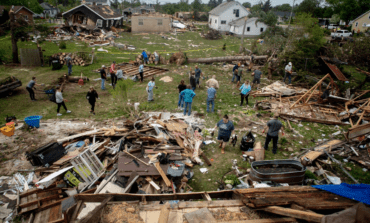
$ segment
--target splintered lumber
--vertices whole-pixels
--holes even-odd
[[[347,131],[346,135],[348,139],[352,139],[366,134],[370,132],[370,123],[366,123],[368,124],[365,124],[353,127],[348,129],[348,133]]]
[[[105,205],[113,198],[113,196],[109,196],[109,197],[102,201],[100,205],[94,208],[89,214],[79,221],[81,223],[96,222],[100,222],[101,214],[101,213],[104,209]]]
[[[60,139],[59,139],[56,141],[60,144],[67,141],[77,138],[85,136],[88,136],[96,134],[100,131],[98,130],[93,130],[91,131],[90,131],[82,133],[67,137]]]
[[[189,63],[204,63],[221,62],[227,62],[238,61],[242,61],[251,60],[251,56],[228,56],[226,57],[220,57],[202,58],[188,58],[187,61]],[[266,59],[269,57],[266,55],[262,55],[264,56],[254,56],[254,60],[257,60]]]
[[[301,219],[314,222],[321,222],[321,220],[324,216],[325,215],[315,213],[297,210],[275,206],[271,206],[263,209],[265,211],[276,214],[291,217]]]
[[[258,219],[250,220],[232,221],[217,221],[217,223],[291,223],[296,222],[298,221],[294,218],[274,218],[270,219]]]
[[[165,174],[160,166],[160,164],[161,163],[157,162],[154,164],[156,168],[162,177],[167,187],[170,187],[171,186],[171,182],[170,181],[167,177],[166,174]]]
[[[150,177],[146,177],[146,179],[156,190],[160,190],[160,188]]]
[[[122,151],[129,155],[135,159],[148,166],[149,166],[149,164],[143,161],[130,153],[124,150]]]
[[[301,160],[304,160],[305,158],[309,159],[311,163],[315,160],[320,156],[324,154],[324,152],[320,151],[309,151],[308,153],[301,157]]]
[[[170,206],[169,203],[167,203],[163,205],[162,206],[160,214],[158,221],[158,223],[167,223],[168,221],[169,214],[171,209],[170,210]]]

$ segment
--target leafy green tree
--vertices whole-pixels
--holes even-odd
[[[315,17],[317,17],[317,10],[319,10],[321,9],[320,6],[322,0],[303,0],[298,6],[295,10],[296,13],[309,13]]]
[[[324,7],[323,12],[324,10],[323,15],[322,17],[325,18],[331,18],[334,13],[334,11],[332,7]]]
[[[263,11],[256,11],[258,12],[253,12],[248,15],[249,18],[257,17],[256,24],[259,22],[262,22],[269,26],[273,27],[276,26],[278,19],[276,15],[272,12],[271,11],[267,13]]]
[[[272,8],[270,0],[267,0],[262,7],[262,10],[267,13],[267,12],[271,10]]]
[[[340,21],[340,16],[337,14],[333,14],[330,20],[330,23],[333,24],[338,24]]]
[[[292,6],[289,4],[281,4],[283,5],[278,5],[272,8],[274,9],[271,10],[275,11],[277,11],[290,12],[292,10]]]
[[[340,15],[340,18],[346,21],[347,22],[356,18],[367,11],[370,10],[370,0],[326,0],[327,3],[333,8],[335,13]]]
[[[260,4],[256,4],[251,7],[251,12],[254,13],[252,12],[257,12],[262,11],[262,7],[261,2]]]
[[[243,7],[247,8],[251,8],[251,6],[252,6],[250,2],[245,2],[241,5],[243,5]]]
[[[115,9],[118,9],[119,3],[119,1],[117,0],[112,0],[114,1],[110,1],[111,7]]]
[[[19,6],[24,6],[31,10],[35,13],[41,13],[43,12],[43,8],[40,5],[37,0],[1,0],[1,5],[10,6],[14,5]]]
[[[10,17],[9,16],[9,11],[6,9],[4,9],[3,13],[2,11],[2,16],[0,18],[0,25],[3,24],[8,21]]]

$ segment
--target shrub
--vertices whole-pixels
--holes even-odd
[[[67,48],[66,43],[65,41],[61,41],[59,45],[59,48],[62,49],[66,49]]]

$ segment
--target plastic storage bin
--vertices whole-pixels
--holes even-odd
[[[26,117],[25,120],[26,124],[32,127],[34,127],[39,128],[40,126],[40,118],[41,120],[42,116],[28,116],[30,117]]]

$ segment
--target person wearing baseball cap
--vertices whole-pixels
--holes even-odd
[[[291,80],[292,68],[292,64],[290,61],[287,66],[286,64],[285,70],[285,74],[283,82],[285,83],[287,76],[289,80],[289,84],[291,84]]]
[[[268,146],[271,140],[273,141],[273,149],[272,151],[275,155],[277,152],[277,145],[279,137],[279,133],[280,129],[282,130],[282,134],[284,137],[284,133],[283,131],[284,129],[282,123],[278,120],[279,116],[280,115],[276,113],[275,115],[274,113],[273,119],[268,122],[263,131],[263,133],[268,129],[265,143],[264,148],[266,150],[268,150]]]
[[[101,88],[102,90],[106,90],[105,87],[105,83],[107,76],[105,69],[106,69],[104,64],[103,66],[102,64],[102,68],[100,69],[101,79],[102,80],[101,84]]]

